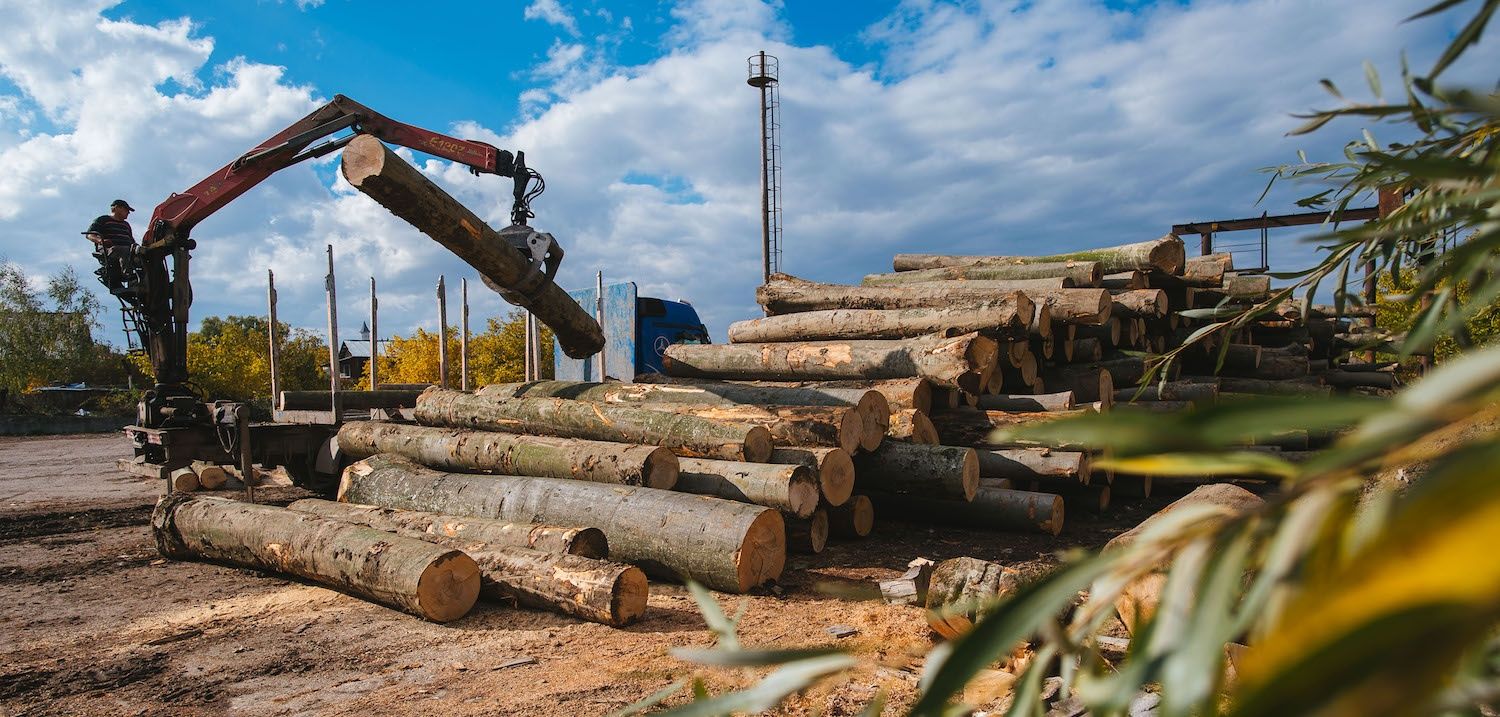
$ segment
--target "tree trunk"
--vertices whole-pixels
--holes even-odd
[[[836,309],[896,309],[952,306],[955,302],[982,303],[1002,301],[1019,289],[1041,288],[1027,285],[1018,286],[1013,282],[961,281],[926,283],[895,287],[870,287],[815,283],[785,274],[774,274],[771,280],[757,289],[757,300],[773,315]],[[1048,285],[1060,284],[1060,280],[1050,279]]]
[[[1282,380],[1306,377],[1310,373],[1307,356],[1271,354],[1262,353],[1259,363],[1254,366],[1237,367],[1226,364],[1223,368],[1224,375],[1251,377],[1266,380]]]
[[[886,492],[922,496],[937,496],[959,500],[971,500],[977,487],[979,476],[978,458],[974,449],[958,447],[913,444],[892,441],[885,444],[877,451],[855,457],[856,472],[861,488]]]
[[[315,514],[325,518],[364,525],[383,531],[400,533],[410,537],[433,540],[451,539],[495,547],[518,547],[543,552],[576,555],[596,559],[606,559],[609,553],[608,542],[603,532],[597,528],[508,522],[501,520],[337,502],[318,499],[302,499],[289,504],[289,509]]]
[[[648,595],[647,577],[637,567],[604,560],[607,550],[603,533],[595,528],[580,529],[530,525],[340,503],[309,498],[292,503],[288,508],[465,551],[481,567],[481,593],[485,598],[513,601],[521,605],[561,613],[613,626],[629,625],[644,613]],[[550,545],[569,549],[550,550],[540,546]],[[529,535],[539,538],[527,545]]]
[[[875,392],[885,397],[891,408],[914,408],[928,413],[932,408],[932,385],[920,378],[883,380],[817,381],[717,381],[706,379],[671,377],[660,374],[641,377],[648,383],[627,384],[635,386],[655,384],[685,387],[695,387],[707,392],[729,398],[735,403],[788,405],[858,405],[864,402],[869,392]],[[751,391],[741,394],[741,389],[769,389],[763,394]]]
[[[1101,281],[1100,288],[1114,291],[1144,289],[1149,287],[1146,273],[1138,270],[1132,270],[1124,272],[1106,274]]]
[[[689,577],[717,590],[741,593],[780,576],[785,562],[784,529],[779,511],[738,502],[669,491],[544,478],[470,475],[438,472],[389,456],[374,456],[345,469],[338,500],[404,509],[423,510],[525,522],[591,524],[605,532],[613,559],[637,564],[650,574],[668,578]]]
[[[1139,289],[1113,293],[1113,314],[1124,317],[1165,317],[1170,309],[1166,293],[1160,289]]]
[[[927,616],[930,627],[945,639],[953,640],[967,634],[981,617],[994,609],[1001,597],[1013,593],[1022,586],[1021,576],[1017,570],[991,562],[969,557],[961,557],[939,562],[932,570],[928,584],[926,600]]]
[[[448,249],[494,285],[507,289],[501,294],[508,302],[527,309],[551,329],[566,354],[573,358],[586,358],[604,347],[604,333],[593,317],[561,288],[535,271],[528,258],[477,216],[371,135],[358,135],[344,149],[342,153],[342,175],[353,186]]]
[[[216,464],[205,461],[193,461],[192,470],[197,476],[199,487],[205,490],[217,490],[227,483],[228,475],[224,468]]]
[[[1089,454],[1082,452],[1058,451],[1042,448],[1023,448],[1019,449],[989,449],[977,451],[981,479],[1002,478],[1017,481],[1044,479],[1066,479],[1082,484],[1090,483],[1090,465]]]
[[[995,488],[977,487],[972,502],[915,495],[871,494],[882,514],[904,516],[940,525],[981,528],[995,530],[1023,532],[1035,532],[1057,535],[1063,527],[1064,503],[1060,497],[1053,494]]]
[[[1073,393],[1068,390],[1054,393],[1032,395],[1020,394],[993,394],[979,397],[976,407],[987,410],[1022,412],[1057,411],[1069,411],[1075,408]]]
[[[786,545],[788,551],[805,554],[820,554],[826,546],[829,530],[829,520],[826,510],[819,508],[809,518],[785,517]]]
[[[1329,387],[1305,380],[1270,380],[1224,376],[1226,377],[1202,377],[1203,380],[1212,380],[1218,382],[1221,394],[1303,395],[1310,396],[1329,396],[1333,392]],[[1201,377],[1191,377],[1196,380]]]
[[[733,423],[760,426],[768,430],[776,445],[838,447],[852,454],[860,450],[864,434],[863,420],[857,408],[837,406],[773,406],[670,404],[648,403],[639,406],[644,409],[695,417],[719,423]]]
[[[735,322],[727,329],[730,343],[781,342],[799,342],[824,340],[898,339],[949,331],[964,333],[977,331],[1002,335],[1020,335],[1026,331],[1035,309],[1025,294],[1015,292],[1001,300],[979,304],[957,303],[947,307],[927,307],[896,309],[833,309],[781,315]]]
[[[776,449],[769,460],[769,463],[808,466],[817,476],[819,492],[828,506],[840,506],[846,503],[852,494],[856,476],[853,462],[849,453],[839,448],[805,447],[785,447]]]
[[[1111,294],[1104,289],[1090,288],[1074,288],[1053,290],[1029,290],[1024,293],[1035,304],[1046,306],[1052,321],[1060,323],[1080,325],[1100,325],[1109,319],[1113,311]]]
[[[707,495],[774,508],[801,518],[809,517],[819,504],[819,490],[814,471],[804,465],[753,463],[684,458],[676,491]]]
[[[174,493],[190,493],[198,490],[202,487],[196,473],[189,465],[171,471],[169,479]]]
[[[341,407],[345,410],[361,410],[407,408],[415,407],[416,398],[426,388],[417,390],[396,390],[384,389],[369,391],[340,391]],[[306,390],[302,391],[281,391],[279,399],[279,409],[283,411],[298,410],[312,410],[323,411],[328,410],[331,404],[330,392],[325,390]]]
[[[675,485],[679,470],[677,457],[668,448],[653,446],[389,423],[374,421],[344,423],[339,429],[338,444],[342,454],[356,460],[382,453],[396,454],[430,467],[467,472],[481,472],[571,479],[668,489]]]
[[[951,338],[933,336],[896,341],[861,341],[716,345],[708,344],[679,344],[668,347],[663,357],[664,368],[669,375],[694,377],[763,380],[840,379],[892,379],[922,377],[935,384],[972,391],[983,390],[979,375],[994,365],[998,352],[996,341],[971,333]]]
[[[532,433],[571,438],[664,446],[682,455],[754,462],[764,461],[772,451],[771,435],[763,426],[719,422],[667,412],[565,399],[535,398],[500,400],[455,391],[433,388],[421,394],[415,413],[418,421],[427,424],[515,433]]]
[[[917,444],[937,445],[940,441],[939,433],[927,414],[913,409],[905,409],[892,413],[888,437],[894,440]]]
[[[1083,410],[1020,413],[997,411],[969,410],[958,409],[936,414],[932,418],[942,444],[965,446],[992,446],[990,434],[999,428],[1051,421],[1083,414]]]
[[[1110,348],[1117,347],[1122,344],[1122,338],[1128,338],[1128,333],[1121,330],[1124,323],[1130,321],[1129,316],[1123,319],[1119,316],[1112,316],[1100,326],[1077,326],[1074,333],[1075,338],[1091,338],[1098,339],[1102,346]]]
[[[1098,401],[1112,401],[1115,383],[1112,372],[1092,364],[1059,365],[1045,371],[1041,377],[1049,388],[1055,391],[1063,391],[1072,392],[1074,403],[1090,403]]]
[[[221,498],[171,495],[158,502],[151,523],[160,554],[173,559],[200,559],[293,575],[437,622],[458,620],[473,607],[480,589],[479,568],[471,558],[460,551],[291,510]]]
[[[843,505],[826,507],[828,517],[830,534],[842,538],[865,538],[872,532],[874,523],[874,513],[873,504],[866,495],[855,495]]]
[[[939,281],[1003,281],[1050,278],[1062,278],[1079,287],[1097,287],[1103,276],[1101,264],[1090,261],[1062,261],[1056,262],[1027,264],[991,263],[954,267],[944,267],[883,274],[866,275],[861,282],[865,286],[898,286],[915,283]]]
[[[1104,353],[1102,344],[1098,338],[1084,337],[1073,340],[1072,348],[1070,360],[1081,362],[1096,362],[1102,359]]]
[[[1068,510],[1097,515],[1108,511],[1112,495],[1111,485],[1106,484],[1093,485],[1071,484],[1055,481],[1041,481],[1033,480],[1021,484],[1024,489],[1033,492],[1057,495],[1061,498]]]
[[[1217,381],[1207,382],[1176,381],[1163,383],[1153,383],[1143,387],[1138,386],[1118,389],[1114,392],[1114,401],[1119,402],[1142,401],[1189,401],[1207,404],[1215,403],[1219,394],[1219,385]]]
[[[1185,250],[1182,240],[1169,234],[1153,240],[1116,246],[1041,256],[974,256],[918,254],[896,254],[892,267],[899,272],[946,267],[952,267],[1048,263],[1055,262],[1099,262],[1107,274],[1127,271],[1153,269],[1173,274],[1181,273],[1185,262]]]

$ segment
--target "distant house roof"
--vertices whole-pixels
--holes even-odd
[[[339,353],[340,358],[369,358],[371,353],[369,340],[348,340],[342,342]],[[390,339],[383,339],[379,341],[383,349],[390,343]]]

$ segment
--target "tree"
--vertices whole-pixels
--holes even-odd
[[[32,287],[30,280],[18,266],[10,262],[0,261],[0,336],[0,387],[19,392],[55,383],[82,382],[98,385],[124,384],[128,371],[123,356],[113,348],[94,339],[93,332],[99,328],[97,315],[101,307],[98,299],[81,284],[75,271],[69,266],[47,280],[45,289],[39,292]]]
[[[472,386],[519,381],[524,377],[525,314],[514,310],[502,320],[494,318],[487,319],[484,331],[470,336],[469,368]],[[379,376],[382,383],[437,383],[439,374],[438,334],[420,328],[409,338],[393,336],[380,357]],[[448,365],[448,386],[460,386],[460,333],[458,327],[449,327],[447,337]],[[553,340],[551,332],[544,325],[540,332],[542,347],[541,369],[544,377],[552,377]],[[358,386],[363,389],[369,388],[369,372],[367,366]]]
[[[189,377],[205,399],[246,400],[270,398],[270,369],[267,319],[257,316],[232,316],[223,317],[211,316],[201,319],[199,330],[189,334],[187,352]],[[278,333],[281,338],[278,369],[281,388],[288,390],[307,390],[327,387],[327,345],[314,333],[278,322]],[[148,356],[136,355],[132,359],[148,376],[151,370]]]

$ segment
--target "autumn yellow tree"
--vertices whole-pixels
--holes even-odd
[[[257,316],[212,316],[202,319],[198,332],[190,333],[188,341],[188,369],[192,382],[203,396],[210,399],[246,400],[270,397],[270,371],[267,319]],[[302,329],[293,329],[284,323],[279,326],[281,340],[279,358],[279,386],[286,391],[326,388],[327,345],[319,336]],[[149,359],[141,354],[131,357],[149,376],[150,368]]]
[[[523,312],[515,311],[501,319],[491,318],[487,320],[484,330],[470,336],[469,366],[472,386],[519,381],[524,377],[525,320]],[[438,334],[419,328],[409,337],[395,336],[383,347],[379,362],[379,376],[382,383],[404,383],[409,384],[438,383],[439,374]],[[460,386],[461,346],[459,328],[449,327],[446,338],[448,357],[448,386]],[[553,339],[551,331],[542,326],[541,335],[542,348],[541,362],[542,376],[549,379],[553,374]],[[357,386],[363,390],[369,387],[368,365]]]

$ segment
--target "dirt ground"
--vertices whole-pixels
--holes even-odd
[[[340,593],[253,571],[159,559],[149,532],[149,514],[160,485],[115,471],[114,460],[129,453],[123,437],[107,435],[0,439],[0,717],[28,715],[605,715],[686,676],[700,676],[715,693],[754,680],[754,671],[698,669],[667,654],[675,646],[711,646],[713,638],[683,587],[653,582],[647,617],[622,630],[545,613],[483,604],[458,622],[438,626]],[[963,531],[877,519],[876,534],[863,542],[833,543],[819,556],[792,556],[778,594],[716,597],[729,613],[746,603],[740,638],[745,646],[781,648],[835,644],[862,656],[854,673],[828,680],[784,706],[784,714],[854,714],[882,689],[896,708],[910,701],[931,637],[919,609],[856,599],[878,580],[893,577],[916,555],[937,559],[969,555],[1037,571],[1062,547],[1098,545],[1140,521],[1171,498],[1121,503],[1104,519],[1072,514],[1061,538]],[[261,500],[283,503],[304,495],[295,488],[261,491]],[[850,625],[858,632],[837,640],[826,629]]]

